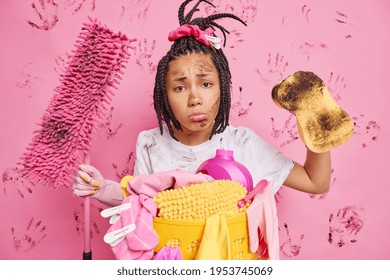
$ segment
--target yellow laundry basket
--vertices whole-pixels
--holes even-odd
[[[161,241],[155,249],[156,253],[164,246],[173,240],[179,245],[184,260],[191,260],[195,259],[203,234],[205,222],[182,221],[178,220],[170,220],[157,217],[154,220],[154,227]],[[234,216],[227,218],[228,229],[230,238],[230,257],[235,260],[250,259],[257,259],[256,255],[249,252],[249,248],[247,222],[246,212],[240,212]]]

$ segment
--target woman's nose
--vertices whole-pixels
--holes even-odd
[[[202,100],[201,96],[196,89],[191,89],[189,97],[189,105],[190,107],[200,105],[202,104]]]

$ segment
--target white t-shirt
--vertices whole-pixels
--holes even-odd
[[[149,174],[181,168],[194,173],[202,163],[207,160],[214,157],[217,149],[221,149],[232,150],[234,159],[244,165],[249,171],[252,176],[254,187],[262,178],[272,182],[275,194],[287,177],[294,165],[293,161],[278,151],[268,143],[261,138],[249,128],[228,126],[223,133],[214,135],[211,140],[196,146],[188,146],[181,143],[172,138],[169,133],[168,129],[164,124],[163,129],[163,136],[158,128],[144,131],[139,134],[136,146],[136,160],[135,164],[134,175],[145,174]]]

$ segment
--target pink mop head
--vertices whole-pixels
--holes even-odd
[[[106,110],[105,103],[109,104],[114,94],[112,89],[117,89],[119,74],[124,74],[121,70],[129,58],[128,48],[133,40],[129,40],[126,35],[113,32],[96,20],[90,18],[90,22],[85,23],[76,41],[76,48],[70,57],[65,71],[61,76],[60,85],[54,89],[55,93],[42,118],[39,129],[34,132],[32,141],[21,158],[22,174],[33,183],[57,188],[61,186],[70,187],[74,176],[74,172],[83,161],[85,154],[89,152],[93,131],[101,123]]]

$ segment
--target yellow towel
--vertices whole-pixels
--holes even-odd
[[[231,259],[230,250],[230,239],[227,222],[227,218],[234,215],[234,213],[229,211],[224,211],[212,215],[207,218],[201,242],[195,259],[200,260],[227,260]]]

